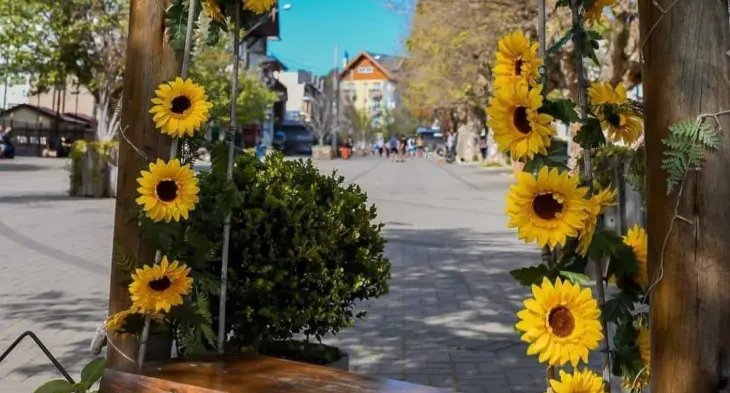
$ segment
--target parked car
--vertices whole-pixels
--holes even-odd
[[[15,148],[9,136],[5,134],[0,140],[0,158],[15,158]]]

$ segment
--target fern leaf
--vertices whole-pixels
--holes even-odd
[[[115,243],[113,246],[113,253],[112,257],[114,265],[119,269],[126,273],[130,273],[134,271],[138,266],[138,260],[134,256],[123,249],[119,244]]]

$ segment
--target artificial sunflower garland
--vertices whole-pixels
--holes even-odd
[[[502,152],[509,151],[512,157],[517,160],[526,159],[532,159],[538,154],[547,155],[547,149],[550,145],[550,139],[556,132],[551,125],[554,117],[539,112],[543,102],[542,91],[542,84],[531,88],[526,81],[517,81],[513,84],[505,84],[497,91],[487,110],[489,117],[488,124],[492,130],[494,139]]]
[[[588,94],[591,103],[597,115],[601,121],[602,128],[607,131],[609,139],[614,142],[621,141],[627,144],[631,144],[636,141],[641,134],[643,129],[642,120],[632,110],[628,108],[629,102],[624,86],[620,83],[614,89],[608,82],[600,82],[592,85],[588,90]]]
[[[136,203],[142,206],[146,215],[155,222],[163,221],[167,222],[178,221],[182,218],[187,219],[190,211],[195,210],[195,205],[198,201],[198,180],[189,164],[182,166],[177,158],[167,163],[159,158],[156,163],[150,163],[148,171],[143,170],[137,181],[140,186],[138,190],[140,196],[136,199]]]
[[[262,14],[269,10],[276,4],[277,0],[243,0],[244,7],[249,10],[256,14]]]
[[[643,290],[647,290],[649,283],[647,265],[647,245],[648,239],[647,232],[642,228],[637,225],[634,225],[623,238],[623,242],[632,248],[637,262],[637,268],[633,276],[633,279],[638,286]]]
[[[174,81],[161,84],[156,91],[156,97],[151,100],[155,105],[150,109],[150,113],[154,114],[153,119],[157,128],[164,134],[179,138],[185,135],[193,136],[195,131],[208,121],[213,104],[209,102],[204,87],[197,85],[191,80],[178,77]]]
[[[570,175],[566,172],[560,172],[555,168],[542,167],[539,171],[537,177],[527,172],[517,173],[517,183],[512,185],[508,196],[506,213],[509,218],[508,227],[517,227],[519,238],[528,243],[535,241],[541,247],[547,245],[552,248],[558,245],[564,245],[568,237],[574,237],[578,235],[578,231],[584,228],[589,215],[585,208],[587,203],[585,196],[588,188],[578,187],[578,178]]]
[[[225,17],[222,11],[220,6],[216,0],[202,0],[202,7],[206,15],[211,19],[215,21],[221,22],[225,22]]]
[[[191,292],[193,280],[189,276],[190,270],[187,266],[176,261],[170,263],[165,255],[160,263],[152,266],[145,266],[141,269],[137,269],[132,276],[133,281],[129,287],[133,307],[147,313],[169,312],[172,307],[183,303],[183,296]]]
[[[600,310],[596,301],[591,294],[591,290],[558,278],[554,285],[545,277],[540,286],[532,285],[533,298],[524,300],[525,309],[516,314],[520,320],[516,325],[516,329],[525,333],[520,338],[529,344],[527,355],[539,355],[539,361],[554,366],[561,366],[567,363],[577,366],[582,361],[587,363],[589,351],[597,349],[603,336],[600,320]]]
[[[585,226],[580,232],[577,250],[580,255],[586,256],[598,223],[599,216],[604,213],[607,208],[615,205],[615,201],[617,194],[617,189],[605,189],[591,197],[587,202],[586,210],[589,215],[585,222]]]
[[[532,86],[537,85],[540,78],[539,69],[543,64],[543,60],[538,57],[538,51],[539,47],[537,43],[531,43],[523,31],[515,31],[508,34],[498,42],[498,50],[496,54],[496,63],[492,70],[495,76],[493,85],[495,90],[505,87],[513,86],[518,82],[524,81]]]
[[[603,380],[600,376],[588,369],[581,370],[575,369],[572,374],[570,374],[562,370],[559,372],[560,380],[550,380],[550,386],[554,393],[602,393],[604,388]]]

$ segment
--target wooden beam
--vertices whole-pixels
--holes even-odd
[[[640,0],[641,41],[645,41],[643,79],[646,137],[646,162],[649,277],[657,277],[662,264],[663,275],[651,294],[651,320],[652,352],[651,391],[665,393],[708,393],[726,389],[729,374],[730,336],[726,331],[730,325],[730,260],[728,250],[730,234],[730,183],[727,178],[730,167],[730,116],[721,116],[721,146],[719,151],[708,153],[700,171],[690,173],[685,182],[677,213],[690,221],[673,220],[678,188],[666,196],[666,172],[660,167],[664,148],[661,140],[667,136],[669,125],[681,120],[694,119],[699,115],[730,109],[730,59],[724,54],[730,47],[727,3],[714,0],[649,1]],[[661,264],[663,242],[671,226],[674,230],[668,238],[664,259]]]
[[[114,243],[144,263],[154,263],[154,250],[142,241],[141,235],[136,223],[127,223],[128,212],[136,206],[137,186],[136,180],[140,171],[147,166],[146,160],[135,147],[150,159],[169,158],[170,138],[161,134],[155,127],[149,112],[154,91],[160,83],[173,79],[180,70],[173,51],[167,45],[165,34],[165,8],[169,5],[167,0],[131,0],[128,38],[123,90],[121,124],[123,132],[120,136],[118,180],[114,226]],[[131,359],[136,359],[138,344],[136,340],[112,338],[112,344],[108,348],[109,368],[132,369],[134,364],[117,352],[116,347]],[[109,299],[109,315],[127,309],[130,305],[128,287],[118,284],[126,273],[119,271],[112,262]]]

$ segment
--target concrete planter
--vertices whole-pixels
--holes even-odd
[[[331,160],[334,156],[334,152],[331,146],[314,146],[312,149],[312,160]]]

